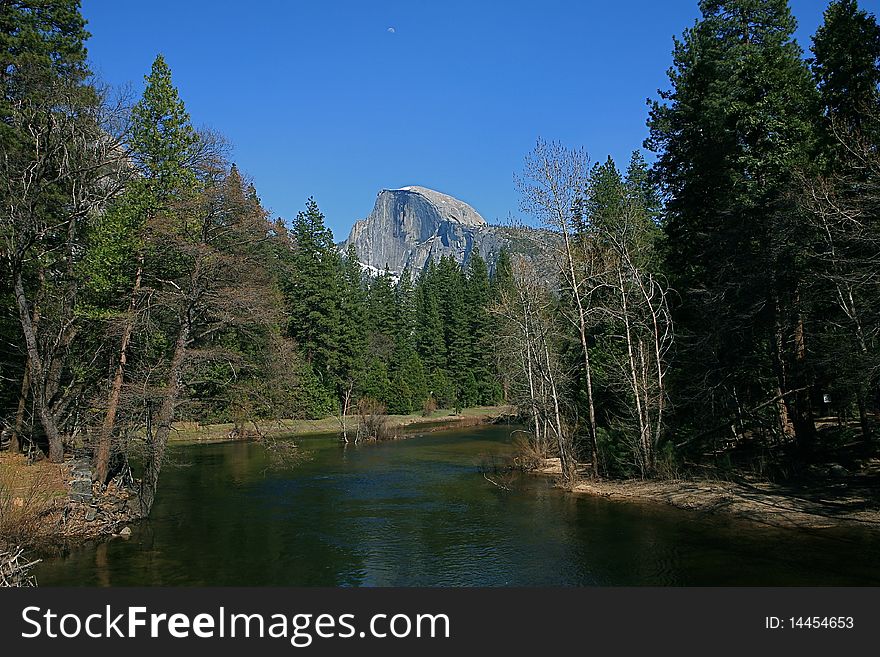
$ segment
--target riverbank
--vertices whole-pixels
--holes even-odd
[[[807,529],[821,529],[845,526],[855,526],[880,531],[880,500],[877,495],[880,485],[880,459],[870,459],[855,473],[831,466],[820,468],[796,481],[786,485],[742,477],[735,481],[703,479],[649,480],[605,480],[593,481],[582,479],[571,488],[574,493],[642,503],[658,503],[709,514],[725,514],[776,527]],[[546,476],[560,476],[559,459],[546,459],[543,465],[533,472]]]
[[[445,409],[439,409],[429,414],[386,415],[388,430],[405,434],[439,431],[490,423],[515,414],[515,407],[502,405],[468,408],[457,412]],[[339,417],[328,417],[315,420],[295,420],[289,419],[259,422],[245,426],[244,436],[285,437],[320,434],[333,434],[343,432]],[[205,424],[190,422],[179,422],[174,424],[170,442],[220,442],[240,440],[242,436],[235,433],[235,425],[231,423]],[[344,420],[347,431],[352,435],[356,432],[358,421],[357,416],[346,416]]]
[[[55,464],[45,459],[30,463],[24,455],[0,452],[0,552],[21,546],[51,551],[76,542],[106,536],[127,537],[130,532],[126,525],[139,517],[130,491],[113,480],[100,492],[92,483],[91,459],[89,454],[69,454],[63,463]],[[273,438],[341,433],[339,419],[331,417],[318,420],[285,420],[259,424],[243,434],[235,434],[233,424],[202,425],[184,422],[175,424],[171,440],[177,444],[227,442],[260,436]],[[487,424],[509,416],[516,410],[508,405],[464,409],[457,413],[440,409],[428,415],[387,415],[387,429],[397,437]],[[353,434],[357,427],[357,417],[346,417],[347,428]]]
[[[50,552],[65,547],[70,543],[111,535],[127,536],[130,531],[125,529],[136,515],[129,502],[130,491],[113,481],[99,493],[92,484],[90,459],[71,455],[62,463],[56,464],[44,459],[30,463],[24,454],[0,453],[0,552],[22,547]]]
[[[29,546],[43,541],[54,534],[60,523],[62,513],[68,499],[68,470],[65,464],[53,464],[45,460],[30,464],[24,455],[4,452],[0,454],[0,552],[21,545]]]

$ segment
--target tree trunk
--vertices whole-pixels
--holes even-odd
[[[15,273],[14,286],[14,292],[19,313],[19,317],[26,343],[28,354],[28,368],[34,392],[34,398],[39,418],[49,444],[49,458],[52,463],[62,463],[64,454],[63,442],[55,418],[50,411],[46,397],[45,386],[45,374],[42,361],[37,346],[36,331],[29,308],[20,271]]]
[[[868,416],[865,392],[860,389],[857,394],[857,399],[862,437],[865,442],[870,442],[872,435]]]
[[[148,516],[154,502],[161,468],[174,416],[176,404],[180,393],[182,372],[189,339],[189,324],[184,315],[169,370],[168,381],[157,419],[156,431],[148,447],[148,457],[140,488],[139,500],[142,517]]]
[[[23,375],[22,382],[13,430],[11,433],[9,451],[13,453],[19,453],[21,450],[21,443],[20,436],[23,430],[25,412],[30,390],[30,362],[27,358]]]
[[[793,397],[794,415],[794,426],[798,445],[805,451],[809,451],[813,448],[816,438],[816,429],[812,410],[811,393],[811,387],[808,382],[805,370],[806,366],[806,354],[803,319],[799,317],[794,331],[795,349],[795,359],[792,385],[798,390]]]
[[[24,417],[30,392],[31,379],[30,374],[30,359],[29,356],[26,360],[19,400],[9,450],[14,453],[20,452],[23,447],[21,437],[24,426]],[[33,332],[36,334],[41,317],[40,308],[41,297],[44,280],[44,274],[41,268],[39,273],[40,291],[34,303],[34,309],[32,315],[32,322]]]
[[[561,212],[559,219],[563,235],[572,292],[576,302],[578,314],[578,324],[579,336],[584,359],[585,371],[585,379],[588,405],[589,425],[589,443],[591,455],[591,471],[593,478],[599,478],[598,459],[598,446],[595,410],[592,383],[592,371],[589,351],[586,322],[586,314],[581,296],[579,284],[575,268],[566,219]]]
[[[348,385],[344,390],[342,399],[341,416],[340,420],[343,439],[345,444],[349,443],[346,419],[350,412],[351,403],[354,381],[349,379]]]
[[[639,439],[641,455],[640,460],[640,466],[642,478],[649,474],[650,463],[650,425],[646,421],[646,411],[643,407],[641,390],[638,382],[639,376],[634,351],[630,317],[627,299],[626,287],[623,278],[622,272],[618,270],[619,289],[621,294],[621,306],[625,329],[630,379],[639,425]]]
[[[779,301],[775,296],[772,300],[774,328],[772,357],[777,383],[777,406],[782,433],[786,440],[797,443],[797,435],[794,423],[791,418],[791,410],[786,399],[788,385],[784,354],[785,346],[784,332],[780,319]]]
[[[565,436],[561,418],[561,411],[549,353],[549,348],[545,341],[544,347],[547,369],[547,376],[550,387],[554,405],[554,415],[558,445],[560,456],[560,464],[563,480],[566,484],[570,484],[574,481],[575,471],[574,464],[572,460],[572,454]]]
[[[530,316],[528,307],[524,301],[523,305],[525,353],[527,381],[528,380],[531,411],[533,419],[536,444],[542,447],[543,441],[540,430],[534,382],[531,337],[529,329],[529,318]]]
[[[127,360],[127,353],[134,325],[134,314],[141,285],[143,266],[143,256],[139,255],[136,275],[120,346],[117,365],[108,398],[108,404],[106,413],[99,437],[96,454],[96,467],[95,478],[102,487],[106,482],[109,472],[109,464],[112,442],[112,438],[124,376],[125,367]]]

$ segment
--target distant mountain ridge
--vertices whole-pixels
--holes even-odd
[[[368,217],[355,223],[348,238],[342,245],[343,249],[353,244],[364,267],[371,271],[382,271],[387,266],[392,273],[398,275],[407,269],[416,274],[422,271],[429,260],[436,261],[446,255],[452,255],[459,263],[466,264],[473,253],[478,252],[487,262],[491,272],[503,247],[511,241],[504,235],[505,229],[490,226],[472,206],[449,195],[420,186],[408,186],[397,189],[384,189],[379,192],[372,211]]]

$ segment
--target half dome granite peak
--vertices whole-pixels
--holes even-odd
[[[367,271],[382,271],[386,267],[397,276],[407,269],[414,273],[421,272],[430,258],[437,262],[441,257],[451,255],[464,266],[475,251],[485,259],[492,270],[502,248],[508,242],[472,206],[452,196],[425,187],[413,185],[395,189],[383,189],[378,194],[372,211],[368,217],[355,223],[343,248],[354,245],[361,263]]]

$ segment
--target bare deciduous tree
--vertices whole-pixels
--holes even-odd
[[[593,390],[593,374],[590,358],[590,306],[591,300],[589,276],[584,273],[584,254],[576,237],[576,218],[587,189],[589,160],[586,152],[580,149],[569,150],[560,144],[538,140],[536,148],[526,159],[524,174],[517,183],[523,197],[522,208],[562,237],[562,246],[554,259],[560,278],[573,301],[572,312],[567,314],[576,327],[581,347],[589,418],[588,427],[588,442],[591,455],[591,468],[593,476],[597,478],[599,461],[596,414]]]
[[[566,404],[564,392],[565,380],[557,352],[558,340],[555,329],[554,311],[556,300],[552,292],[541,279],[533,263],[522,256],[515,256],[512,260],[513,288],[502,292],[491,312],[501,319],[501,339],[512,365],[519,368],[521,376],[513,379],[511,392],[521,409],[526,409],[537,450],[543,451],[552,444],[559,455],[563,481],[570,486],[576,478],[576,464],[572,440],[571,423],[566,416]]]

